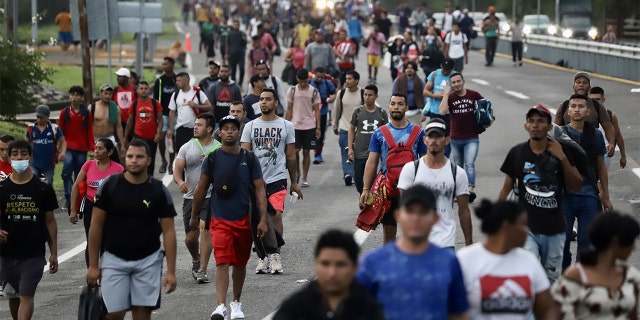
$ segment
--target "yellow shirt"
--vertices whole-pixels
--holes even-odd
[[[217,6],[214,9],[214,13],[215,17],[220,18],[223,16],[223,9],[221,7]]]
[[[202,6],[204,7],[199,8],[196,13],[198,22],[204,22],[208,21],[209,11],[206,7]]]
[[[310,38],[311,30],[311,26],[310,24],[306,24],[306,26],[300,25],[297,26],[296,29],[297,34],[300,40],[301,45],[304,46],[306,45],[306,41]]]
[[[58,26],[59,31],[65,32],[68,31],[72,31],[71,20],[71,18],[70,13],[66,12],[61,12],[56,16],[55,21],[55,22]]]

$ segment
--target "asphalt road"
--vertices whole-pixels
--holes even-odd
[[[309,179],[310,187],[303,190],[305,199],[294,204],[288,204],[284,214],[285,236],[287,243],[282,250],[284,275],[255,275],[252,271],[258,259],[252,256],[242,298],[247,319],[262,319],[274,311],[281,301],[313,277],[313,249],[317,236],[327,228],[341,228],[356,233],[355,220],[358,213],[356,187],[347,187],[343,184],[337,135],[328,132],[324,156],[326,163],[312,166]],[[523,126],[527,109],[538,102],[554,107],[570,95],[574,71],[534,64],[526,60],[522,68],[514,68],[509,60],[497,57],[494,67],[484,67],[483,53],[472,52],[464,71],[467,88],[477,90],[493,102],[497,121],[481,136],[480,150],[477,162],[477,191],[479,198],[496,199],[504,178],[499,168],[508,150],[514,145],[528,138]],[[71,225],[65,213],[57,213],[56,217],[58,222],[59,255],[61,260],[59,273],[53,275],[46,273],[40,283],[36,297],[34,319],[76,319],[79,294],[85,278],[85,266],[82,248],[84,239],[82,224]],[[610,193],[615,209],[640,216],[640,190],[637,186],[640,178],[640,114],[637,110],[640,101],[638,93],[631,93],[632,89],[640,86],[595,76],[592,84],[604,87],[607,98],[607,106],[618,114],[627,146],[628,164],[624,170],[619,169],[617,153],[612,163],[610,173]],[[154,312],[154,319],[208,319],[215,304],[215,283],[197,285],[190,275],[190,258],[183,243],[184,233],[181,218],[177,217],[176,226],[178,236],[177,289],[174,293],[162,296],[162,308]],[[390,96],[391,80],[387,69],[381,68],[378,80],[380,91],[379,103],[385,107]],[[363,252],[378,247],[382,240],[381,230],[377,230],[368,234],[360,234]],[[192,54],[193,66],[189,71],[198,81],[206,75],[203,55],[196,52]],[[182,199],[174,184],[170,184],[169,189],[173,195],[177,211],[181,211]],[[0,319],[10,319],[7,300],[0,297]],[[362,52],[356,66],[363,79],[367,78],[365,56]],[[481,241],[478,220],[474,218],[474,241]],[[278,75],[284,66],[280,57],[276,59],[274,74]],[[637,250],[630,260],[637,267],[640,263]],[[210,279],[214,278],[213,262],[208,268]],[[458,247],[463,245],[462,235],[458,231]],[[194,37],[194,48],[198,45]]]

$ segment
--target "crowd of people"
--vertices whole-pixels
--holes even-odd
[[[51,274],[57,271],[57,229],[52,211],[58,207],[52,187],[56,162],[63,162],[64,205],[72,224],[83,220],[88,245],[85,256],[88,285],[100,284],[110,319],[122,319],[129,309],[135,319],[148,319],[158,304],[162,285],[168,293],[175,289],[177,244],[174,217],[178,214],[167,187],[154,177],[156,156],[161,158],[157,173],[170,175],[183,198],[182,215],[193,280],[201,284],[210,283],[207,271],[211,254],[214,258],[216,302],[210,319],[245,319],[241,295],[253,246],[258,258],[255,274],[278,274],[286,271],[280,248],[285,244],[283,217],[287,195],[303,200],[311,166],[324,164],[325,133],[330,125],[337,137],[344,186],[356,185],[361,215],[371,209],[373,197],[385,205],[377,223],[382,224],[384,245],[362,256],[352,235],[339,230],[326,231],[319,238],[314,254],[317,279],[283,302],[274,319],[425,319],[432,318],[515,319],[575,317],[634,318],[640,298],[640,274],[634,267],[615,263],[627,259],[640,232],[636,219],[614,211],[609,195],[607,171],[616,146],[620,149],[620,167],[627,165],[624,143],[615,113],[605,107],[604,88],[592,86],[590,74],[581,71],[573,76],[573,95],[559,105],[555,118],[542,104],[528,110],[523,120],[529,140],[511,148],[499,170],[506,175],[497,202],[482,200],[475,211],[486,239],[473,245],[470,204],[477,199],[475,164],[481,135],[491,124],[477,125],[476,105],[489,102],[480,92],[465,88],[464,65],[468,63],[468,43],[474,36],[468,11],[447,7],[440,31],[424,9],[399,6],[400,30],[393,36],[387,13],[376,5],[368,22],[355,1],[319,19],[297,4],[286,11],[274,5],[264,12],[260,6],[248,20],[243,6],[200,3],[182,8],[186,25],[193,10],[201,35],[200,49],[206,51],[208,74],[193,87],[190,73],[175,71],[176,58],[164,57],[161,74],[152,84],[138,80],[126,67],[116,71],[118,85],[102,84],[98,101],[84,106],[84,90],[77,85],[69,88],[70,104],[61,111],[58,121],[51,121],[48,105],[36,107],[37,122],[29,126],[24,140],[5,135],[0,137],[0,258],[0,284],[9,300],[13,319],[30,319],[33,313],[33,297],[45,263],[45,242],[49,245]],[[491,67],[499,34],[493,7],[482,27],[487,43],[486,65]],[[393,83],[390,89],[378,87],[378,69],[387,50]],[[360,45],[366,48],[368,77],[365,85],[355,67]],[[456,210],[466,247],[456,251]],[[574,262],[569,243],[576,232],[578,254]],[[273,64],[286,62],[282,77],[273,74]],[[378,101],[381,90],[389,90],[390,101]],[[160,280],[164,257],[168,265],[164,279]],[[521,65],[521,55],[514,55],[514,66]],[[387,186],[380,199],[380,180]],[[232,300],[227,305],[229,286],[232,290]]]

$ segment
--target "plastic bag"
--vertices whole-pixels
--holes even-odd
[[[78,320],[104,320],[107,313],[106,308],[103,301],[100,288],[98,287],[92,287],[85,285],[80,296],[78,312]]]

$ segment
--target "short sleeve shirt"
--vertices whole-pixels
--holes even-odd
[[[245,125],[243,131],[241,139],[241,143],[250,143],[253,151],[257,157],[261,166],[264,179],[267,184],[288,178],[288,170],[286,162],[286,145],[295,143],[295,133],[292,123],[281,118],[270,121],[266,121],[258,118]]]
[[[202,163],[208,154],[222,146],[217,140],[213,139],[211,144],[205,145],[199,145],[197,138],[193,138],[183,145],[178,152],[175,159],[180,159],[185,161],[185,180],[188,186],[188,191],[183,196],[184,199],[193,199],[194,190],[200,180]],[[211,187],[209,187],[205,198],[210,198]]]
[[[467,89],[465,95],[459,97],[456,93],[452,92],[449,97],[448,102],[450,116],[451,140],[461,140],[478,138],[478,134],[476,130],[475,115],[474,116],[475,106],[475,102],[484,98],[478,92]]]
[[[86,198],[93,201],[98,189],[103,182],[108,177],[113,174],[120,173],[124,171],[124,167],[120,164],[114,161],[110,161],[109,166],[103,171],[100,170],[97,165],[97,160],[89,160],[82,165],[82,169],[86,174],[86,181],[87,185]]]
[[[449,50],[448,54],[451,59],[456,59],[464,57],[464,44],[468,42],[466,35],[460,31],[457,35],[453,32],[449,32],[446,36],[444,42],[449,45]]]
[[[374,131],[374,132],[371,138],[369,146],[369,152],[375,152],[380,154],[381,164],[381,171],[384,175],[386,172],[386,160],[389,150],[389,146],[379,128]],[[404,128],[395,128],[390,122],[387,125],[394,138],[397,143],[406,142],[410,136],[412,129],[414,125],[410,123]],[[424,154],[427,152],[427,148],[424,142],[424,131],[421,130],[412,148],[416,159],[418,158],[420,154]]]
[[[157,133],[157,119],[155,115],[162,114],[162,105],[156,100],[143,101],[138,98],[136,105],[135,115],[129,115],[134,117],[134,135],[147,139],[154,139]],[[131,112],[133,112],[132,108]]]
[[[450,83],[450,79],[451,73],[445,76],[442,72],[442,69],[437,69],[428,76],[427,80],[433,83],[432,93],[444,92],[446,85]],[[438,99],[427,97],[427,104],[429,112],[436,114],[439,114],[439,107],[442,99]]]
[[[369,152],[369,146],[372,136],[376,129],[386,124],[387,124],[389,118],[386,111],[378,106],[374,112],[367,111],[366,108],[362,106],[353,111],[349,123],[355,127],[354,146],[353,144],[354,152],[354,157],[357,159],[367,159]]]
[[[193,101],[197,104],[204,104],[208,99],[206,95],[203,91],[199,90],[196,91],[192,86],[189,91],[185,92],[182,90],[177,90],[172,96],[169,105],[169,110],[175,110],[177,114],[176,128],[182,127],[193,128],[197,116],[192,108],[188,104],[189,101]],[[199,101],[195,94],[199,95]]]
[[[230,221],[236,221],[241,219],[248,215],[250,200],[250,184],[253,184],[254,180],[262,179],[262,171],[257,158],[254,153],[253,167],[250,169],[248,163],[248,154],[229,154],[220,149],[209,154],[208,159],[211,159],[215,153],[215,164],[213,161],[205,160],[202,165],[202,174],[209,176],[212,183],[217,179],[224,179],[230,172],[237,180],[236,191],[230,199],[220,199],[213,190],[210,199],[211,203],[212,217]],[[235,174],[236,164],[238,164]]]
[[[293,87],[289,88],[287,92],[287,98],[289,102],[293,101],[291,122],[296,130],[307,130],[316,128],[316,119],[314,114],[313,105],[316,104],[320,107],[321,101],[320,93],[315,94],[316,98],[312,102],[313,96],[313,92],[318,90],[310,86],[303,90],[297,85],[295,87],[295,98],[293,95]]]
[[[127,122],[129,117],[130,109],[134,100],[137,99],[137,94],[136,94],[134,86],[128,85],[130,86],[124,87],[120,86],[116,88],[113,95],[113,99],[121,110],[121,122]]]
[[[41,132],[37,124],[33,124],[30,137],[26,137],[32,142],[33,148],[33,158],[32,167],[43,170],[54,169],[54,160],[56,149],[55,141],[64,137],[62,130],[57,126],[54,127],[51,123],[48,123],[46,128]],[[27,136],[29,133],[27,130]]]

